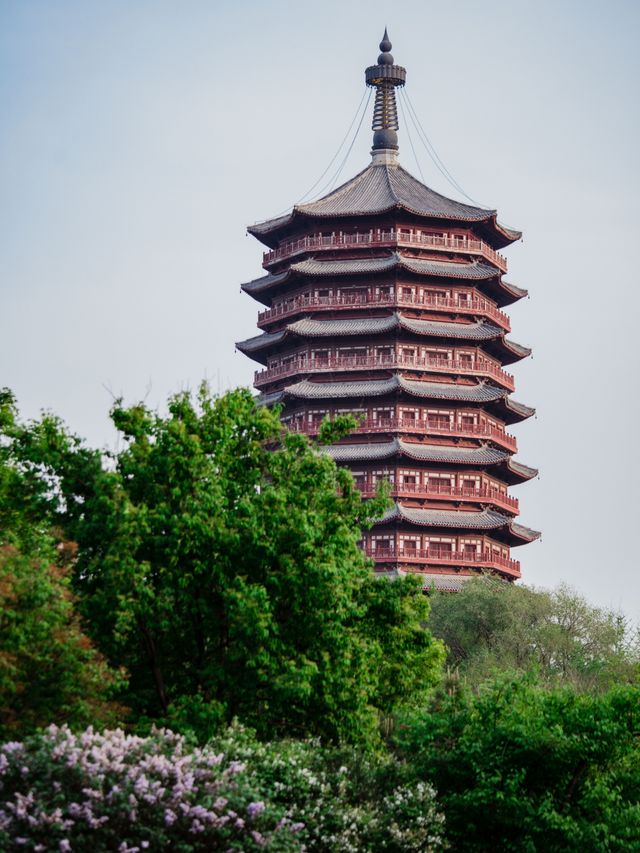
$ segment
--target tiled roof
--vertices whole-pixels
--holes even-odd
[[[491,509],[485,509],[476,512],[459,510],[446,510],[424,509],[405,506],[396,502],[393,507],[385,513],[378,523],[383,523],[395,520],[403,520],[417,525],[438,528],[459,528],[479,530],[490,530],[505,529],[522,542],[531,542],[540,537],[539,532],[516,523],[510,517]]]
[[[285,281],[289,276],[297,274],[315,277],[349,275],[368,275],[391,271],[400,268],[417,274],[476,281],[488,280],[500,276],[500,271],[494,267],[478,261],[468,262],[453,262],[403,257],[399,252],[393,252],[384,257],[357,259],[337,259],[321,260],[310,258],[292,264],[284,271],[275,275],[269,274],[242,284],[241,288],[251,295],[259,294]]]
[[[538,469],[527,466],[512,459],[509,459],[508,466],[511,472],[515,474],[519,478],[523,480],[529,480],[538,475]]]
[[[504,336],[503,330],[489,322],[481,321],[472,323],[444,322],[407,318],[399,315],[399,323],[403,328],[421,335],[437,336],[473,340],[490,340]]]
[[[536,412],[535,408],[526,405],[516,401],[509,397],[505,397],[505,404],[507,409],[512,412],[520,418],[524,419],[533,416]]]
[[[349,381],[339,382],[314,382],[307,380],[303,380],[284,389],[285,393],[289,396],[305,399],[318,399],[379,396],[392,392],[400,387],[398,379],[395,375],[390,378],[382,380]]]
[[[510,458],[507,452],[489,447],[466,447],[425,444],[394,439],[389,442],[377,442],[373,443],[333,445],[323,449],[338,463],[388,458],[399,453],[415,460],[442,463],[487,465],[501,463]]]
[[[414,396],[432,399],[454,400],[468,402],[491,402],[506,397],[507,392],[503,389],[482,382],[474,385],[451,384],[410,380],[399,377],[399,383],[401,388]]]
[[[393,252],[386,258],[323,260],[312,258],[290,265],[293,272],[310,276],[323,276],[368,274],[388,271],[398,267],[414,273],[439,277],[458,278],[469,280],[487,280],[500,275],[500,271],[496,268],[478,261],[460,262],[440,261],[405,257],[400,252]]]
[[[421,216],[465,222],[489,222],[510,242],[519,238],[521,233],[503,228],[496,223],[496,211],[470,206],[445,197],[427,187],[400,166],[372,164],[341,186],[319,200],[295,206],[289,214],[251,226],[248,231],[257,236],[268,234],[288,225],[297,214],[317,218],[367,215],[381,213],[399,208]]]
[[[517,343],[516,342],[506,338],[504,338],[504,345],[515,355],[519,358],[525,358],[530,355],[532,351],[531,348],[525,346]]]
[[[367,318],[329,320],[303,319],[290,324],[286,327],[289,331],[304,337],[323,337],[357,335],[365,335],[389,332],[398,327],[399,323],[396,315],[392,314],[388,316]]]
[[[414,396],[425,398],[455,400],[467,402],[491,402],[505,397],[507,391],[488,384],[480,383],[472,385],[449,384],[405,379],[395,374],[388,379],[356,381],[318,382],[303,380],[287,387],[282,391],[289,396],[305,399],[318,399],[379,396],[401,389]]]
[[[512,295],[518,299],[525,298],[528,294],[528,290],[517,286],[503,279],[502,278],[501,283],[502,287],[509,291]]]
[[[252,353],[281,342],[286,337],[286,329],[275,333],[263,333],[235,344],[237,349],[246,354]]]
[[[418,576],[422,582],[423,589],[428,590],[433,587],[436,591],[453,592],[458,592],[464,587],[465,583],[473,578],[473,575],[452,575],[433,573],[420,573],[415,576]]]

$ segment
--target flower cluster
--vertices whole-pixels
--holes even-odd
[[[51,726],[45,733],[21,743],[13,742],[0,746],[0,849],[8,851],[31,851],[35,853],[116,850],[120,853],[139,853],[175,849],[187,852],[273,849],[285,851],[304,850],[300,834],[305,826],[285,809],[265,802],[253,788],[243,762],[207,747],[200,749],[190,747],[183,737],[166,730],[156,730],[147,739],[129,735],[120,730],[97,733],[90,728],[77,736],[65,727]]]

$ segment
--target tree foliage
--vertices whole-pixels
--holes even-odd
[[[424,626],[429,607],[412,582],[377,584],[358,544],[362,529],[385,507],[384,496],[364,503],[349,474],[301,436],[283,432],[277,413],[257,406],[248,391],[236,391],[214,400],[203,387],[196,400],[186,392],[170,399],[166,417],[141,406],[115,406],[111,417],[123,436],[123,449],[105,461],[50,417],[20,427],[14,418],[7,445],[29,484],[32,503],[79,546],[73,581],[94,639],[111,661],[127,667],[131,684],[125,698],[136,714],[194,728],[203,736],[237,715],[261,733],[317,734],[327,738],[353,740],[374,739],[379,717],[398,703],[421,697],[437,677],[444,651]],[[352,425],[348,418],[325,426],[320,440],[337,437]]]
[[[614,688],[601,696],[578,694],[570,689],[548,689],[535,684],[531,678],[502,678],[484,685],[477,695],[461,689],[442,693],[425,712],[414,715],[398,731],[399,752],[413,768],[417,778],[435,785],[446,814],[447,836],[454,850],[565,853],[572,851],[627,851],[640,849],[640,689],[631,686]]]
[[[554,591],[538,590],[521,585],[517,586],[487,579],[470,581],[457,595],[433,594],[430,625],[435,635],[444,641],[448,649],[448,665],[457,670],[467,682],[475,687],[496,672],[508,670],[525,672],[534,669],[545,684],[572,685],[576,690],[603,691],[620,682],[637,683],[640,666],[640,649],[637,632],[633,633],[624,617],[614,612],[592,606],[577,593],[562,585]]]
[[[69,577],[75,548],[61,541],[56,548],[44,507],[46,483],[36,488],[24,469],[13,461],[9,441],[0,444],[0,739],[14,737],[52,722],[67,722],[73,725],[85,725],[91,722],[112,723],[123,710],[107,698],[122,682],[121,674],[110,669],[87,637],[74,606]],[[0,399],[0,417],[6,437],[16,427],[14,403],[6,392]]]

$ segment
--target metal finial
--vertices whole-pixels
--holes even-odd
[[[397,139],[398,121],[395,94],[395,87],[405,85],[406,71],[403,67],[395,66],[393,57],[390,52],[392,46],[385,26],[384,36],[379,46],[382,52],[378,58],[377,65],[367,68],[365,72],[366,85],[376,88],[376,94],[372,127],[374,132],[373,143],[373,151],[398,149]]]
[[[386,26],[383,37],[383,38],[379,46],[380,51],[388,53],[392,50],[392,45],[389,39]]]

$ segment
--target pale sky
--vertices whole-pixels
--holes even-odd
[[[640,618],[640,505],[638,337],[639,279],[634,261],[639,229],[640,83],[640,4],[633,2],[427,2],[423,0],[348,2],[213,2],[150,0],[0,0],[0,384],[14,389],[25,417],[50,408],[93,445],[112,447],[116,439],[107,416],[114,395],[160,407],[170,393],[209,379],[214,390],[251,384],[255,364],[234,349],[234,342],[256,334],[257,304],[239,290],[239,283],[261,275],[261,248],[244,227],[294,204],[323,172],[344,136],[364,90],[364,68],[376,60],[381,33],[387,24],[396,61],[407,68],[407,92],[443,162],[469,196],[498,209],[502,222],[524,231],[524,242],[508,248],[509,280],[530,290],[531,298],[511,307],[514,340],[534,347],[534,357],[515,366],[518,400],[538,407],[538,417],[516,427],[522,462],[541,469],[541,478],[512,490],[521,499],[521,522],[544,532],[542,542],[515,549],[526,583],[549,587],[565,581],[595,602]],[[347,179],[369,163],[369,113],[339,180]],[[464,202],[431,163],[413,131],[414,146],[428,185]],[[419,176],[401,114],[400,155],[403,166]]]

